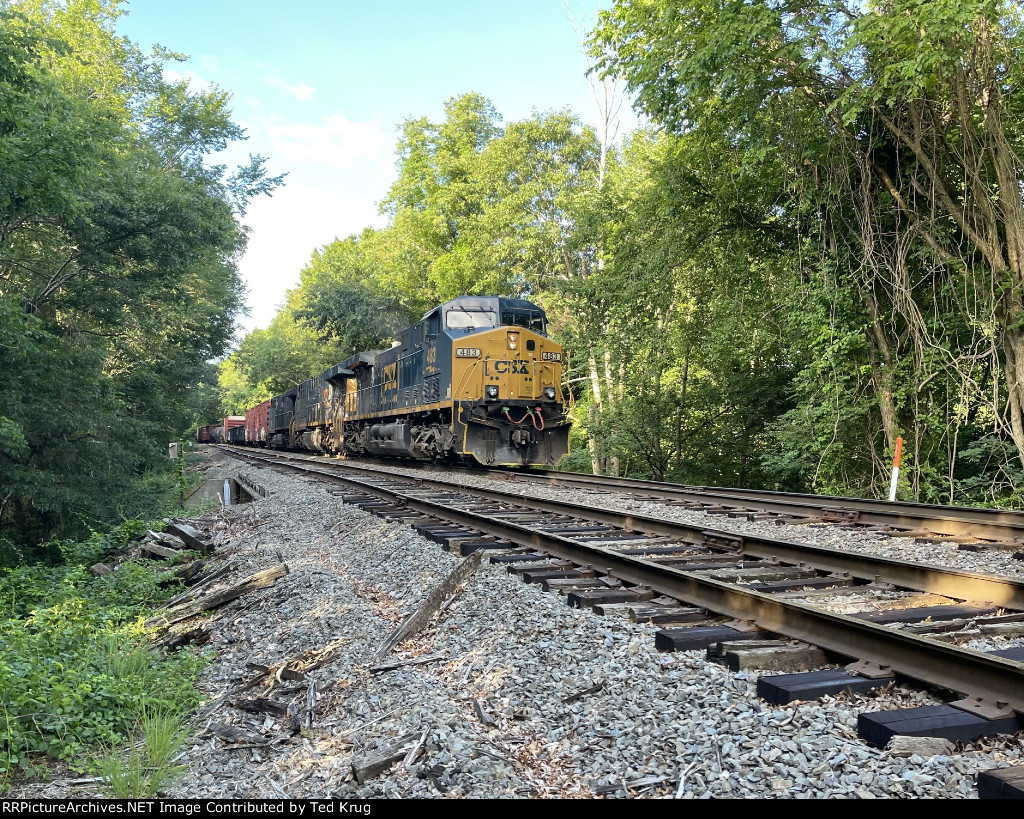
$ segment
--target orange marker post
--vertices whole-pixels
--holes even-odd
[[[889,500],[892,502],[896,500],[896,494],[903,440],[901,436],[896,439],[896,447],[889,496]]]

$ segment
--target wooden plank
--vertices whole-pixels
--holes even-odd
[[[204,611],[215,609],[239,597],[275,582],[278,579],[288,574],[287,564],[282,563],[249,576],[230,588],[208,594],[175,608],[167,610],[164,615],[146,622],[146,627],[154,627],[180,621]]]
[[[592,570],[584,569],[568,568],[564,569],[538,570],[525,571],[521,575],[522,579],[526,584],[540,583],[548,580],[567,579],[571,580],[576,579],[580,580],[594,578],[596,573]]]
[[[512,552],[505,554],[491,556],[489,562],[493,564],[499,563],[504,564],[520,562],[535,562],[543,558],[551,559],[550,555],[530,551],[532,552]]]
[[[634,622],[656,624],[680,624],[708,619],[711,616],[707,610],[702,608],[663,606],[633,606],[630,611],[630,619]]]
[[[635,548],[619,550],[622,555],[639,556],[673,555],[697,557],[701,554],[710,554],[710,550],[691,544],[680,544],[673,546],[662,546],[647,548]]]
[[[530,571],[541,571],[567,569],[574,569],[575,565],[571,561],[551,558],[547,560],[530,563],[526,562],[519,562],[509,563],[505,569],[512,574],[519,574]]]
[[[798,589],[828,589],[850,587],[854,585],[853,579],[849,578],[827,577],[818,578],[769,581],[749,584],[752,590],[766,592],[783,592]]]
[[[179,550],[177,549],[155,543],[144,543],[141,547],[141,553],[159,558],[169,559],[177,556]]]
[[[788,645],[776,647],[744,649],[738,646],[725,651],[723,661],[732,671],[756,669],[771,671],[796,672],[820,667],[828,663],[828,659],[824,651],[815,646],[805,645]]]
[[[375,662],[381,659],[395,646],[417,633],[428,624],[448,597],[455,593],[459,586],[471,577],[481,563],[482,553],[478,550],[462,561],[456,568],[423,602],[418,609],[391,634],[370,659]]]
[[[894,735],[942,737],[951,741],[969,742],[981,737],[1015,733],[1022,728],[1022,720],[1015,715],[1003,718],[990,720],[947,705],[938,705],[859,714],[858,719],[858,733],[867,743],[883,748]]]
[[[605,603],[616,603],[641,602],[652,599],[656,594],[650,590],[609,588],[605,590],[599,589],[586,589],[570,593],[567,599],[568,604],[575,608],[586,608]]]
[[[980,772],[977,777],[978,797],[982,799],[1019,799],[1024,798],[1024,766],[1018,765],[1008,767],[998,768]]]
[[[167,526],[167,531],[183,540],[188,547],[199,551],[204,554],[209,554],[213,549],[213,543],[205,535],[195,528],[188,524],[184,523],[172,523]]]
[[[505,550],[514,548],[512,544],[508,541],[479,539],[462,539],[445,540],[445,547],[460,556],[465,557],[476,551],[485,550]]]
[[[167,648],[170,651],[175,651],[187,645],[205,645],[212,637],[212,632],[207,628],[202,625],[192,629],[176,633],[170,632],[155,642],[155,645]]]
[[[352,767],[353,775],[357,782],[363,783],[375,777],[389,768],[395,763],[404,759],[417,738],[417,734],[412,734],[403,737],[397,741],[364,757],[352,760]]]
[[[599,579],[591,577],[592,578],[546,578],[541,581],[541,587],[545,591],[564,593],[568,593],[577,589],[605,588]]]
[[[742,581],[748,583],[803,579],[813,579],[819,576],[815,570],[788,566],[767,566],[763,565],[736,569],[729,567],[706,572],[708,577],[725,582],[737,582]]]
[[[205,565],[202,560],[198,559],[190,562],[175,571],[174,576],[182,581],[186,585],[193,585],[197,580]]]
[[[995,607],[979,607],[963,605],[947,605],[943,606],[929,606],[881,611],[855,613],[850,616],[870,622],[881,624],[904,622],[913,623],[929,619],[933,621],[938,621],[981,616],[987,613],[998,611]]]
[[[712,626],[702,627],[698,626],[690,628],[660,629],[655,635],[655,648],[660,651],[704,650],[714,643],[722,641],[763,640],[773,637],[772,633],[756,629],[744,632],[728,626]]]

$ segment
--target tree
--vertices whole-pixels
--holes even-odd
[[[775,164],[778,213],[803,243],[802,278],[794,303],[822,306],[812,327],[792,310],[792,327],[804,334],[800,344],[814,373],[797,381],[804,408],[789,420],[813,421],[813,448],[799,458],[803,475],[824,473],[875,492],[887,474],[886,456],[899,433],[909,437],[911,492],[934,496],[944,481],[947,500],[960,492],[958,452],[984,440],[1007,438],[1018,460],[1024,456],[1021,379],[1021,216],[1021,112],[1011,91],[1020,82],[1020,6],[1004,2],[888,2],[865,5],[835,1],[798,4],[757,0],[727,4],[702,0],[618,4],[604,15],[593,39],[605,69],[624,76],[646,112],[675,133],[738,149],[734,168]],[[990,473],[995,488],[1008,464]],[[833,367],[815,365],[815,359],[833,362]],[[820,403],[826,392],[837,400]]]
[[[237,218],[249,196],[272,190],[281,180],[266,177],[259,158],[233,176],[208,157],[243,133],[230,119],[227,94],[215,89],[198,92],[163,80],[162,65],[171,53],[160,50],[149,56],[115,31],[122,4],[108,0],[32,1],[0,8],[0,209],[0,302],[10,343],[1,357],[0,402],[4,407],[0,470],[5,479],[0,505],[0,539],[13,548],[49,534],[71,533],[85,522],[115,518],[138,501],[133,488],[166,451],[164,443],[192,425],[210,375],[207,360],[220,354],[231,336],[243,293],[234,262],[246,239]]]

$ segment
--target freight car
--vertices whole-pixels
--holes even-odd
[[[246,411],[245,418],[245,424],[244,443],[253,446],[267,446],[269,438],[268,426],[270,403],[269,399]]]
[[[562,390],[562,347],[548,337],[546,315],[537,305],[522,299],[462,296],[437,307],[404,331],[390,349],[361,352],[270,400],[267,410],[266,444],[272,447],[341,454],[516,466],[554,465],[568,451],[570,422],[566,416]]]
[[[223,419],[221,442],[244,443],[244,432],[245,416],[228,416]]]

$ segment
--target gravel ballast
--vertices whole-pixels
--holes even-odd
[[[525,583],[485,560],[453,602],[423,631],[387,656],[393,662],[440,654],[434,661],[371,674],[371,657],[391,632],[461,561],[404,525],[389,523],[341,501],[321,484],[247,465],[211,450],[211,474],[244,474],[269,491],[269,498],[222,510],[195,525],[223,532],[217,556],[236,560],[235,580],[284,560],[288,576],[221,609],[213,620],[213,640],[200,650],[212,659],[199,684],[206,698],[183,761],[188,770],[161,795],[178,798],[592,797],[596,796],[937,798],[975,797],[977,772],[1020,762],[1022,742],[1017,736],[980,741],[948,753],[909,756],[870,747],[856,736],[858,713],[942,702],[927,692],[895,687],[868,697],[850,695],[772,707],[754,695],[758,672],[734,672],[706,660],[703,652],[664,654],[654,651],[654,627],[567,607],[564,597]],[[913,545],[833,527],[770,527],[776,537],[1003,574],[1021,575],[1019,563],[1000,553],[960,552],[948,544],[930,545],[918,558],[902,553]],[[272,666],[328,647],[336,649],[326,664],[311,673],[316,693],[311,725],[294,734],[286,718],[246,713],[232,705],[237,699],[261,697],[304,704],[308,680],[238,691],[241,682],[253,678],[252,664]],[[739,531],[768,531],[768,527],[612,496],[516,484],[526,494],[580,500]],[[359,782],[354,767],[400,740],[421,752]],[[20,786],[17,796],[89,796],[95,789],[54,782]],[[237,727],[245,737],[231,742],[209,729],[216,725]],[[467,483],[492,483],[467,474]]]

